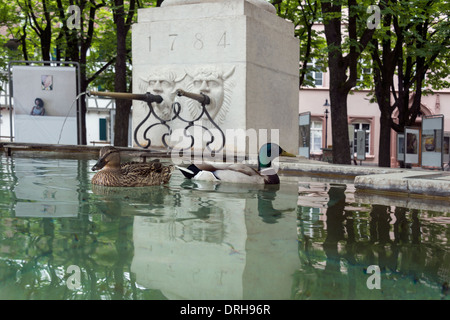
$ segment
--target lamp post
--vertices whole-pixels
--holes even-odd
[[[325,108],[325,139],[325,148],[327,148],[327,137],[328,121],[328,113],[329,115],[328,107],[331,105],[328,103],[328,99],[327,98],[324,105],[323,105]]]

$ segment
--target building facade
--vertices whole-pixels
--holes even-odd
[[[322,159],[323,149],[327,147],[332,148],[332,128],[331,124],[333,120],[329,112],[333,105],[325,106],[330,103],[329,94],[329,84],[331,80],[328,72],[314,72],[309,75],[315,80],[315,87],[302,87],[299,92],[299,114],[310,112],[311,117],[310,134],[310,158],[315,159]],[[361,164],[377,165],[379,152],[386,152],[379,149],[380,121],[380,111],[377,103],[372,103],[369,96],[370,90],[354,90],[348,96],[347,102],[348,124],[354,126],[354,130],[366,130],[365,141],[365,159]],[[421,116],[444,115],[444,131],[450,131],[450,88],[447,88],[422,97],[421,106]],[[391,146],[390,150],[391,160],[391,167],[399,167],[399,162],[397,156],[397,133],[392,129],[391,136]],[[421,118],[419,116],[414,126],[421,127]],[[394,119],[398,116],[397,109],[393,115]],[[354,155],[356,158],[356,145],[354,142]]]

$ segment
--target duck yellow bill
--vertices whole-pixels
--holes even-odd
[[[284,150],[283,149],[280,155],[283,156],[291,157],[295,157],[297,156]]]

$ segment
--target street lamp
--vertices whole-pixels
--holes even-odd
[[[325,108],[325,139],[325,148],[327,148],[327,136],[328,120],[328,113],[329,115],[328,107],[331,105],[328,103],[328,99],[327,98],[324,105],[323,105]]]

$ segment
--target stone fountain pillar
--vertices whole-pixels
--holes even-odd
[[[135,135],[135,145],[146,147],[147,141],[144,137],[144,131],[158,121],[155,116],[163,120],[163,124],[154,126],[145,133],[151,140],[151,147],[163,147],[160,136],[168,130],[167,124],[171,129],[187,127],[190,119],[201,119],[204,127],[215,131],[219,127],[226,137],[224,151],[229,152],[255,152],[263,142],[266,132],[271,140],[277,140],[284,149],[294,154],[298,153],[298,77],[299,41],[294,36],[293,24],[277,16],[274,7],[265,0],[166,0],[160,8],[139,9],[137,22],[132,28],[133,81],[133,92],[158,94],[164,98],[162,103],[154,105],[153,115],[143,122],[150,108],[144,102],[133,101],[133,131]],[[205,94],[211,98],[211,103],[205,106],[211,119],[200,113],[202,109],[198,101],[177,96],[176,89]],[[249,138],[243,146],[227,134],[236,130],[246,133]],[[180,103],[181,108],[177,111],[171,108],[174,101]],[[255,133],[258,138],[258,146],[251,145]],[[279,129],[279,137],[273,130]]]

